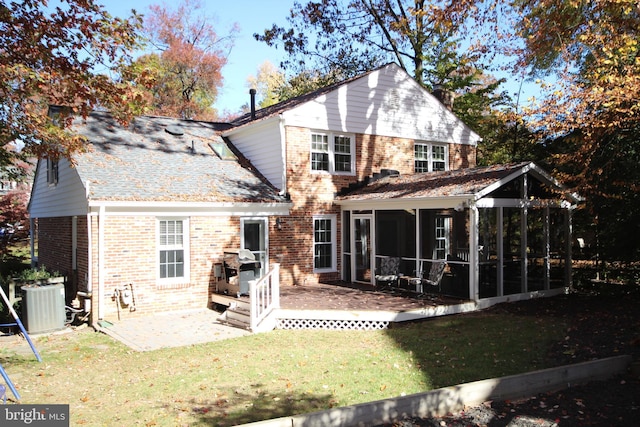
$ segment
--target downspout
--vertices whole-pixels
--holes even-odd
[[[92,312],[92,297],[93,277],[92,258],[93,260],[92,251],[92,216],[89,211],[86,216],[87,226],[87,247],[88,251],[87,256],[86,289],[86,295],[81,292],[77,294],[85,298],[85,312]]]
[[[105,219],[106,218],[105,211],[105,206],[101,204],[98,217],[98,319],[103,319],[104,307],[104,290],[105,286],[104,279],[104,241]]]
[[[280,192],[281,195],[285,195],[288,193],[287,182],[287,164],[286,141],[285,118],[281,113],[279,116],[280,148],[281,147],[282,174],[282,188]]]
[[[78,296],[84,297],[84,310],[88,313],[93,312],[93,300],[92,296],[93,292],[93,267],[92,263],[93,259],[92,242],[92,215],[89,207],[87,204],[87,212],[86,216],[87,226],[87,261],[86,284],[86,292],[78,292]],[[87,179],[85,198],[88,203],[90,192],[90,181]],[[94,319],[92,314],[92,325]]]
[[[30,249],[31,267],[35,269],[38,265],[37,261],[35,258],[35,237],[34,239],[35,234],[34,232],[35,222],[34,218],[30,217],[29,219],[30,223],[29,236],[30,234]]]

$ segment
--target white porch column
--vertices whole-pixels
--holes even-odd
[[[574,206],[573,206],[566,209],[566,218],[565,222],[566,226],[565,230],[566,236],[565,243],[566,247],[565,264],[565,287],[570,287],[572,284],[572,259],[573,225],[573,218],[572,214]]]
[[[497,252],[498,256],[497,273],[497,296],[504,296],[504,209],[505,208],[501,207],[496,208],[497,228]]]
[[[470,298],[474,301],[479,301],[479,262],[478,251],[479,219],[479,214],[478,209],[475,203],[474,203],[469,206],[469,225],[470,229],[469,238],[469,262],[470,266],[469,271],[469,292]]]

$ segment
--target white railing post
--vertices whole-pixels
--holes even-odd
[[[259,325],[274,309],[279,308],[279,264],[275,263],[267,274],[258,280],[250,281],[250,327],[252,331],[257,331]]]
[[[281,264],[277,263],[273,265],[272,287],[271,291],[272,303],[272,308],[276,309],[280,309],[280,284],[279,279],[280,275],[279,271],[280,269],[280,265]]]

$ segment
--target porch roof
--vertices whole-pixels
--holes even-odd
[[[532,173],[551,188],[568,198],[573,202],[577,202],[581,199],[576,194],[570,193],[559,183],[534,163],[530,162],[491,166],[404,175],[389,175],[373,181],[346,192],[335,199],[338,204],[344,204],[354,202],[396,201],[410,199],[437,199],[448,198],[477,200],[485,196],[516,178],[526,173]]]

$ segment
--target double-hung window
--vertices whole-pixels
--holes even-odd
[[[327,132],[311,132],[311,171],[323,171],[335,174],[340,174],[355,175],[355,136],[350,134],[342,134]]]
[[[336,215],[318,215],[313,217],[313,233],[314,237],[313,241],[314,257],[314,272],[327,272],[336,270]]]
[[[181,219],[168,218],[166,219],[159,219],[157,223],[158,243],[158,277],[160,283],[167,283],[184,282],[189,280],[188,255],[188,219]]]
[[[448,163],[448,153],[447,146],[445,145],[422,143],[415,143],[414,148],[414,170],[416,173],[423,172],[444,171],[448,169],[447,165]]]

